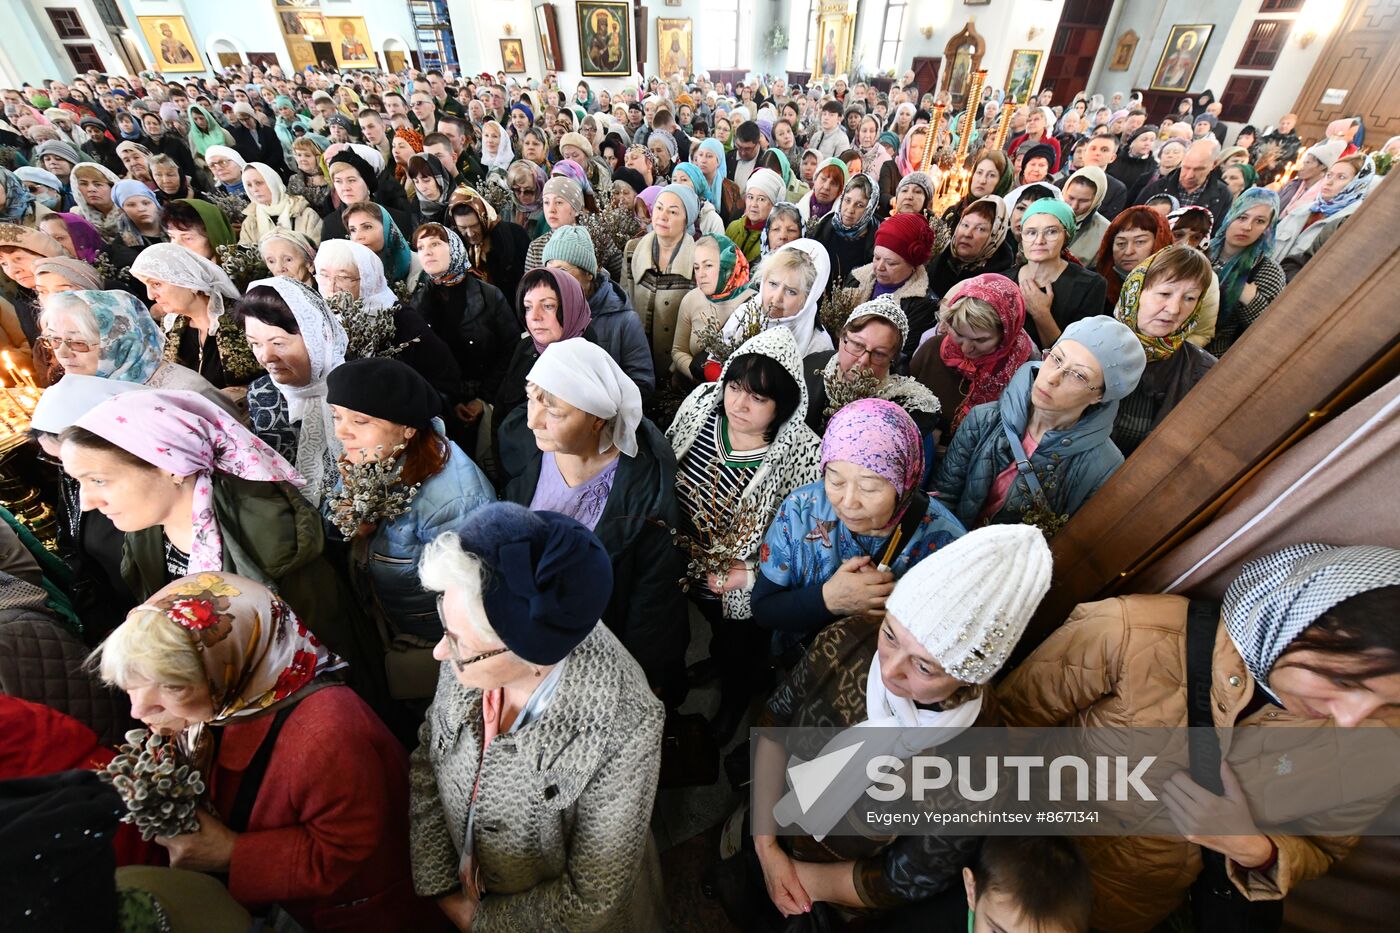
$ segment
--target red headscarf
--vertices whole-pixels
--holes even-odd
[[[412,149],[416,153],[422,153],[424,149],[424,138],[422,134],[409,127],[402,127],[395,130],[394,138],[403,139]],[[396,164],[394,171],[396,179],[402,183],[406,176],[406,166]]]
[[[1153,233],[1155,238],[1151,250],[1152,255],[1173,244],[1173,234],[1165,217],[1153,209],[1143,206],[1133,206],[1125,209],[1117,215],[1105,232],[1099,252],[1094,261],[1094,268],[1107,282],[1107,313],[1111,314],[1116,303],[1125,277],[1117,273],[1114,267],[1112,247],[1115,237],[1125,229],[1139,229]]]
[[[988,273],[970,278],[956,284],[941,300],[945,307],[964,297],[977,298],[990,304],[997,312],[1002,331],[1002,339],[997,348],[985,356],[974,359],[967,358],[957,343],[945,335],[940,346],[940,357],[946,365],[962,374],[969,381],[969,390],[951,422],[955,431],[971,409],[977,405],[997,400],[1015,373],[1034,354],[1034,345],[1024,329],[1025,317],[1024,300],[1016,283],[1000,274]]]

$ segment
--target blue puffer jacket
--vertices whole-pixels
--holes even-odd
[[[606,269],[600,268],[593,293],[589,300],[593,328],[598,342],[636,384],[644,399],[654,392],[656,382],[650,345],[640,319],[627,295],[609,275]]]
[[[1004,424],[1018,437],[1023,439],[1029,415],[1029,402],[1033,379],[1042,362],[1032,361],[1021,366],[998,401],[973,407],[955,434],[933,482],[939,499],[970,529],[976,527],[997,475],[1014,462]],[[1073,515],[1125,460],[1110,438],[1118,407],[1117,401],[1091,406],[1069,429],[1047,431],[1030,460],[1051,507],[1057,514]],[[1033,504],[1029,487],[1023,476],[1014,481],[1002,508],[990,518],[989,523],[1018,523]]]
[[[479,506],[496,500],[495,492],[483,472],[456,444],[449,441],[450,457],[444,469],[424,482],[412,501],[409,511],[390,522],[379,526],[370,542],[369,577],[375,596],[391,626],[397,631],[434,641],[441,637],[442,627],[437,615],[435,596],[420,585],[418,574],[418,563],[424,546],[444,531],[454,530],[467,515]]]

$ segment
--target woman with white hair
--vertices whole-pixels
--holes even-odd
[[[132,276],[145,285],[155,312],[160,313],[165,333],[165,357],[201,375],[217,388],[244,386],[263,373],[263,368],[254,357],[241,329],[223,320],[227,302],[236,301],[239,296],[237,289],[227,275],[214,263],[182,246],[168,243],[152,245],[140,253],[131,266]]]
[[[684,600],[678,583],[685,569],[667,529],[679,528],[680,514],[675,492],[676,459],[665,436],[642,414],[641,395],[634,382],[600,346],[576,337],[547,345],[527,375],[527,405],[505,420],[500,431],[501,458],[511,476],[502,498],[539,510],[558,512],[572,517],[596,533],[612,560],[616,582],[602,619],[640,662],[650,683],[673,707],[684,697],[683,657],[688,637]]]
[[[302,196],[288,193],[280,176],[271,167],[259,162],[251,162],[242,171],[243,184],[250,201],[245,210],[239,238],[240,245],[257,246],[266,234],[277,228],[292,230],[304,236],[313,243],[319,243],[322,229],[322,218]]]
[[[605,546],[582,524],[564,515],[499,502],[481,507],[427,547],[419,568],[423,586],[436,594],[443,633],[433,653],[443,671],[411,760],[410,841],[414,885],[420,895],[433,898],[458,929],[650,931],[665,928],[659,865],[648,827],[660,768],[664,714],[636,662],[606,625],[598,624],[615,592],[613,562]]]
[[[286,276],[309,286],[314,286],[314,262],[318,247],[300,233],[279,226],[263,235],[258,245],[259,254],[273,276]]]

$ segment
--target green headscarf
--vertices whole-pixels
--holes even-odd
[[[234,245],[235,238],[227,221],[220,209],[209,202],[196,198],[180,199],[176,202],[187,204],[198,213],[204,225],[207,238],[215,251],[219,246]]]
[[[849,180],[849,169],[845,162],[840,159],[832,157],[827,159],[819,164],[813,174],[814,180],[816,175],[828,167],[834,167],[838,168],[841,174],[843,187]]]
[[[1077,225],[1073,211],[1067,204],[1054,198],[1047,197],[1034,202],[1024,211],[1022,218],[1022,230],[1026,221],[1036,214],[1049,214],[1059,221],[1066,232],[1066,244],[1073,240],[1077,233]]]
[[[717,291],[705,296],[712,304],[728,300],[748,285],[750,276],[750,268],[747,258],[734,241],[725,235],[712,233],[701,237],[701,240],[710,239],[715,241],[719,249],[720,262]]]
[[[187,118],[189,129],[189,140],[199,156],[203,157],[210,146],[224,144],[224,132],[220,124],[209,110],[201,105],[195,104],[190,106]],[[192,116],[196,110],[202,113],[205,117],[209,127],[208,131],[200,131],[194,121]]]

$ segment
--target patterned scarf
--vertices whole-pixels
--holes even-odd
[[[1234,320],[1238,309],[1239,299],[1249,275],[1261,257],[1269,255],[1273,250],[1275,221],[1279,217],[1280,205],[1277,193],[1266,188],[1252,187],[1244,191],[1235,200],[1209,242],[1209,254],[1218,277],[1220,293],[1218,331]],[[1226,236],[1232,223],[1246,211],[1260,205],[1268,206],[1271,212],[1268,227],[1255,243],[1227,258],[1224,253]]]
[[[442,224],[430,223],[419,228],[420,233],[426,229],[434,232],[447,242],[449,249],[449,265],[445,271],[437,275],[429,276],[432,284],[442,286],[453,286],[463,281],[471,267],[463,241],[456,233]]]
[[[1309,212],[1319,214],[1324,218],[1328,218],[1363,199],[1371,188],[1371,176],[1374,172],[1374,162],[1368,155],[1359,173],[1334,197],[1329,199],[1321,195],[1309,206]]]
[[[99,291],[81,290],[57,293],[47,307],[58,310],[75,305],[83,306],[94,319],[99,336],[99,360],[95,376],[145,385],[163,362],[164,336],[148,310],[135,296],[123,291]]]
[[[746,256],[728,236],[721,234],[708,234],[701,238],[713,240],[719,248],[720,263],[718,288],[713,294],[704,295],[712,303],[720,303],[728,300],[748,285],[750,276],[750,267]]]
[[[1016,372],[1034,353],[1034,345],[1024,330],[1025,310],[1023,297],[1016,284],[1001,274],[989,273],[976,276],[958,283],[944,296],[943,303],[949,307],[961,298],[972,297],[987,302],[997,311],[1002,333],[1001,342],[993,351],[982,357],[968,358],[956,341],[945,336],[940,345],[940,357],[944,363],[964,376],[969,382],[968,393],[952,419],[953,430],[957,428],[973,407],[998,400]]]
[[[1153,264],[1169,250],[1174,248],[1185,249],[1190,247],[1169,247],[1154,254],[1137,266],[1124,281],[1114,313],[1115,317],[1134,331],[1142,345],[1149,362],[1165,360],[1175,354],[1185,342],[1188,335],[1196,328],[1201,310],[1201,300],[1197,302],[1191,313],[1177,329],[1165,337],[1156,337],[1143,333],[1138,327],[1141,294],[1149,271]]]

